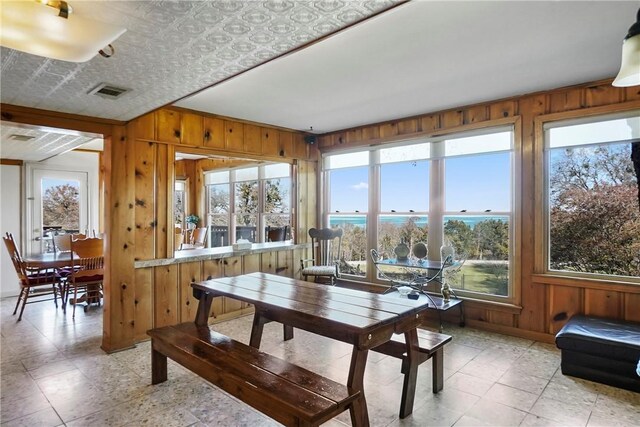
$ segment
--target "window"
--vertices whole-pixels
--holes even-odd
[[[358,277],[366,277],[367,243],[367,215],[369,199],[369,181],[368,174],[369,152],[358,152],[331,156],[326,159],[325,165],[331,169],[327,175],[327,186],[329,197],[327,222],[329,227],[339,227],[343,229],[343,234],[340,259],[345,262],[340,266],[341,273]]]
[[[341,226],[345,232],[341,272],[345,276],[365,277],[375,281],[374,268],[367,269],[367,256],[372,245],[386,257],[394,257],[393,249],[402,240],[410,247],[419,242],[425,242],[429,250],[428,259],[440,260],[439,248],[443,245],[453,245],[460,256],[467,259],[454,287],[459,293],[474,294],[480,297],[500,298],[509,297],[512,253],[513,201],[513,128],[503,127],[427,140],[407,141],[394,146],[343,154],[326,155],[323,159],[326,204],[326,222],[330,227]],[[366,227],[371,222],[375,227]]]
[[[174,216],[176,225],[185,230],[186,223],[185,225],[186,211],[187,181],[183,180],[176,180],[175,184],[174,193]]]
[[[547,263],[548,270],[556,273],[624,277],[639,277],[640,271],[640,111],[619,116],[592,118],[588,122],[580,121],[549,123],[545,126],[545,150],[547,177],[547,236],[548,240]]]
[[[221,171],[209,172],[205,173],[205,184],[207,189],[208,207],[207,217],[211,235],[209,241],[212,247],[227,246],[240,239],[244,239],[254,242],[266,241],[266,233],[260,233],[267,227],[287,227],[287,239],[291,238],[290,232],[291,226],[291,173],[289,164],[270,164],[262,166],[240,168]]]

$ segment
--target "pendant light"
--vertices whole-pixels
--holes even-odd
[[[612,85],[618,87],[626,87],[640,85],[640,10],[639,8],[636,21],[630,28],[623,42],[622,55],[622,61],[620,70]]]

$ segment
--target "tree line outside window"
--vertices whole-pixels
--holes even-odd
[[[547,236],[548,242],[547,267],[550,272],[572,275],[595,275],[640,278],[640,110],[620,116],[600,117],[577,121],[545,124],[545,144],[547,171]]]

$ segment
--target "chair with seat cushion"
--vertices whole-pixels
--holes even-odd
[[[18,277],[20,286],[20,293],[13,314],[15,315],[19,307],[21,307],[19,316],[17,320],[21,320],[26,304],[47,301],[53,299],[57,308],[57,296],[60,295],[62,300],[63,291],[59,275],[51,268],[43,269],[29,268],[22,258],[13,237],[12,233],[7,233],[3,238]],[[49,296],[50,294],[54,298],[39,298],[28,302],[29,298]]]
[[[341,243],[343,232],[342,228],[325,228],[321,229],[311,228],[308,233],[311,238],[312,248],[314,259],[301,259],[301,274],[306,281],[309,276],[314,276],[314,281],[317,282],[322,279],[329,279],[331,286],[335,285],[336,279],[340,277],[339,262]],[[308,262],[312,265],[307,266]]]
[[[72,288],[74,294],[72,303],[73,305],[73,312],[72,317],[75,317],[75,310],[78,303],[83,301],[87,303],[84,308],[85,312],[89,305],[95,303],[99,305],[102,296],[101,291],[104,275],[104,240],[96,238],[88,238],[81,240],[72,240],[71,250],[72,258],[72,267],[71,275],[67,281],[65,292],[66,298],[63,306],[66,311],[66,303],[70,301],[69,296]],[[82,298],[78,299],[78,290],[82,290],[85,292]]]

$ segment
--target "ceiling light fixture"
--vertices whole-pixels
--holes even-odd
[[[3,2],[0,12],[1,16],[0,35],[0,45],[9,48],[48,58],[73,62],[85,62],[91,59],[100,51],[108,47],[113,54],[113,47],[109,45],[127,30],[73,13],[73,9],[63,0],[37,0],[35,1],[19,1]],[[100,53],[107,57],[112,55]]]
[[[618,87],[626,87],[640,85],[640,10],[639,8],[636,21],[630,28],[623,42],[622,55],[622,61],[620,70],[612,85]]]

